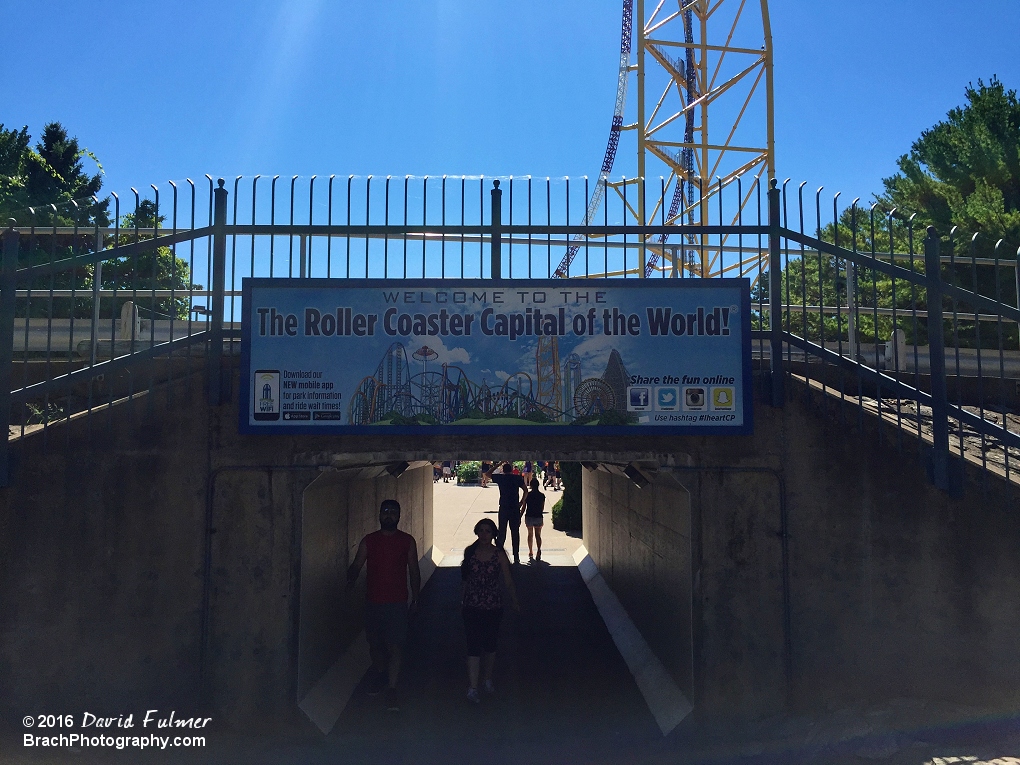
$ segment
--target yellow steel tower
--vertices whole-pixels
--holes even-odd
[[[734,223],[740,215],[736,205],[722,212],[714,197],[741,178],[740,209],[757,193],[752,180],[775,175],[772,43],[767,0],[660,0],[646,16],[651,0],[636,0],[635,63],[630,66],[637,78],[636,116],[621,130],[636,133],[637,177],[607,184],[625,201],[629,214],[642,223],[721,225]],[[648,238],[635,267],[627,271],[647,276],[663,268],[682,269],[699,276],[746,275],[758,268],[758,253],[726,257],[732,250],[725,236],[695,240],[689,237]]]

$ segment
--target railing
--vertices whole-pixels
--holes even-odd
[[[687,225],[689,210],[638,225],[631,216],[644,182],[606,189],[601,222],[578,226],[595,191],[588,182],[512,179],[492,184],[484,178],[364,179],[266,179],[234,180],[232,190],[208,177],[207,194],[191,183],[181,196],[173,183],[169,209],[161,211],[159,189],[149,204],[136,197],[130,226],[86,226],[68,210],[28,211],[4,232],[0,306],[0,416],[5,416],[10,438],[0,443],[0,480],[7,483],[7,448],[39,430],[45,442],[53,424],[150,393],[157,384],[205,368],[210,402],[218,405],[231,394],[222,356],[236,352],[241,315],[240,282],[246,276],[324,277],[337,279],[434,277],[521,280],[559,275],[592,278],[706,278],[743,275],[752,281],[755,356],[767,369],[768,399],[782,407],[794,376],[824,401],[839,401],[839,415],[874,413],[903,448],[910,435],[927,457],[936,486],[954,488],[953,454],[1013,480],[1020,451],[1020,420],[1016,417],[1020,361],[1017,259],[1001,243],[989,248],[973,238],[960,256],[954,233],[944,242],[928,230],[919,254],[911,222],[856,209],[823,223],[817,194],[812,217],[799,189],[795,200],[774,183],[766,191],[756,178],[712,189],[710,225]],[[805,233],[805,218],[814,218],[813,234]],[[113,220],[123,220],[116,196]]]
[[[1020,457],[1020,346],[1018,342],[1020,278],[1015,250],[1007,252],[1005,242],[985,242],[978,236],[969,237],[962,254],[956,229],[943,240],[933,227],[916,233],[912,221],[876,209],[860,210],[855,206],[823,223],[817,194],[814,207],[815,235],[806,234],[803,183],[793,200],[783,187],[770,192],[770,200],[782,209],[780,256],[773,261],[770,302],[780,317],[787,375],[797,374],[812,389],[852,404],[860,421],[866,411],[878,417],[901,448],[910,434],[924,456],[935,485],[954,492],[962,488],[962,459],[1011,480],[1017,480],[1016,462]]]

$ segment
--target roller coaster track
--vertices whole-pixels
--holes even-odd
[[[601,171],[586,210],[583,225],[594,224],[609,187],[620,194],[624,206],[640,225],[710,225],[711,212],[706,201],[732,182],[753,171],[755,181],[764,173],[775,175],[771,28],[767,0],[676,0],[676,8],[665,7],[674,3],[660,0],[646,19],[643,0],[624,0],[617,96],[610,135]],[[673,276],[682,269],[703,277],[720,276],[737,268],[740,275],[758,269],[758,256],[724,267],[721,259],[728,235],[720,235],[718,242],[707,246],[703,234],[678,232],[684,244],[667,246],[670,233],[646,237],[640,244],[646,254],[636,269],[612,275],[652,276],[663,260],[673,260]],[[637,130],[637,176],[617,182],[609,181],[623,130]],[[646,211],[643,185],[649,160],[669,172],[661,194]],[[573,237],[552,276],[567,277],[576,254],[589,237],[581,233]],[[629,75],[634,71],[637,77],[637,120],[632,124],[624,124]],[[751,7],[760,4],[762,41],[757,43]],[[670,139],[666,126],[684,124],[683,140]],[[721,121],[713,121],[715,141],[709,139],[709,110],[721,114]],[[640,187],[632,207],[625,191],[630,183]],[[680,109],[674,109],[666,99],[671,91],[680,97]],[[747,204],[753,192],[740,190],[739,210]],[[753,140],[740,124],[752,121],[756,122]],[[649,113],[645,112],[646,94],[653,98],[660,93]],[[696,249],[699,264],[691,258]],[[630,62],[636,51],[636,65]]]
[[[616,103],[608,142],[603,162],[594,191],[587,207],[583,225],[590,225],[601,206],[606,186],[616,158],[623,122],[630,67],[633,13],[633,0],[624,0],[621,39],[621,48]],[[580,244],[572,244],[553,274],[553,278],[564,278],[568,276],[570,265],[580,247]],[[575,241],[584,240],[584,235],[577,235]]]

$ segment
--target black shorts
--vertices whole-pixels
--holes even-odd
[[[398,646],[402,646],[406,640],[408,625],[408,607],[406,603],[377,603],[367,602],[365,613],[365,628],[367,641],[371,644],[382,644]]]
[[[496,653],[499,628],[504,609],[483,609],[464,606],[462,612],[467,640],[467,655],[473,657],[479,657],[484,653]]]

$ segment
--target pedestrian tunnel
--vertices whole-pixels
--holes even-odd
[[[564,493],[547,487],[542,559],[529,562],[527,529],[521,526],[521,565],[511,567],[522,605],[522,614],[505,616],[500,639],[510,653],[501,681],[513,687],[546,659],[520,645],[548,646],[565,639],[574,643],[572,656],[550,668],[560,678],[541,681],[571,683],[563,668],[580,656],[590,656],[591,666],[575,668],[580,674],[573,682],[589,682],[611,663],[619,674],[612,682],[627,688],[609,687],[603,692],[621,698],[638,698],[646,723],[666,735],[691,712],[695,691],[693,608],[694,566],[690,493],[681,482],[654,463],[573,463],[569,475],[582,505],[582,528],[567,533],[553,528],[550,509]],[[465,682],[463,634],[459,612],[459,566],[476,522],[483,517],[497,521],[498,487],[481,488],[476,479],[443,481],[430,461],[401,462],[323,471],[304,489],[301,500],[300,585],[296,691],[300,709],[325,733],[359,710],[362,681],[370,662],[364,635],[364,572],[353,592],[346,592],[346,573],[363,535],[379,528],[378,511],[382,499],[396,498],[402,506],[400,528],[416,538],[423,583],[422,611],[411,623],[416,646],[409,648],[405,661],[412,685],[423,683],[437,664],[449,663],[447,674],[431,682],[461,690]],[[504,548],[511,554],[512,538],[508,533]]]

